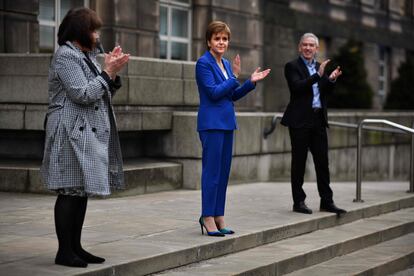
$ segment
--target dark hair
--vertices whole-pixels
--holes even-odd
[[[66,41],[76,41],[83,47],[90,49],[93,47],[92,32],[98,30],[102,25],[101,19],[97,16],[96,12],[90,9],[86,8],[76,8],[68,11],[59,27],[58,34],[58,43],[61,47]]]
[[[223,32],[225,32],[228,36],[229,41],[230,39],[231,34],[229,26],[225,23],[221,21],[212,21],[208,26],[206,32],[206,38],[205,36],[207,48],[209,49],[208,45],[208,41],[210,41],[213,35],[216,34]]]

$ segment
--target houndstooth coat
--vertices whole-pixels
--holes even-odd
[[[71,43],[67,42],[58,49],[53,58],[50,66],[48,82],[49,90],[49,105],[46,120],[46,133],[44,154],[41,172],[47,188],[53,190],[64,188],[82,187],[86,193],[96,195],[109,195],[112,188],[123,188],[123,172],[121,151],[114,113],[112,109],[111,96],[120,85],[118,76],[118,85],[110,79],[106,73],[101,71],[100,66],[96,59],[96,52],[89,52],[85,54]]]

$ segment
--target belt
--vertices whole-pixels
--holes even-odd
[[[313,112],[316,113],[318,113],[322,111],[322,108],[313,108]]]

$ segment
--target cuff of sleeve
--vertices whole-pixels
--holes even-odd
[[[107,84],[110,88],[112,83],[113,82],[111,78],[109,76],[105,71],[102,71],[100,75],[107,83]]]
[[[122,85],[121,79],[120,76],[117,75],[114,81],[111,80],[113,84],[112,87],[113,88],[116,90],[120,88]]]

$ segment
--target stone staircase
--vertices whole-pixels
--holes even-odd
[[[53,265],[57,243],[53,223],[52,208],[55,197],[43,195],[0,193],[0,208],[6,212],[1,220],[0,259],[0,270],[7,275],[129,275],[283,275],[290,273],[298,275],[387,275],[414,265],[414,195],[406,193],[407,182],[365,182],[363,186],[363,203],[353,203],[355,183],[333,183],[337,204],[349,211],[344,216],[338,217],[334,214],[317,211],[319,198],[314,183],[306,183],[305,188],[308,192],[307,203],[315,210],[311,216],[291,212],[290,183],[253,183],[228,187],[227,224],[237,232],[222,238],[202,236],[197,221],[200,205],[200,191],[179,190],[125,197],[117,197],[105,200],[90,200],[83,233],[83,243],[86,249],[107,259],[104,264],[92,264],[85,268],[72,268]]]
[[[246,224],[244,230],[240,220],[239,225],[243,230],[234,235],[221,238],[193,235],[194,229],[173,229],[144,237],[137,244],[131,243],[123,254],[133,254],[132,247],[136,250],[135,257],[130,255],[127,262],[113,263],[109,267],[89,268],[85,271],[77,271],[76,275],[145,275],[149,274],[160,275],[284,275],[290,273],[294,275],[386,275],[406,268],[414,264],[414,194],[401,194],[398,198],[381,199],[378,203],[363,204],[353,203],[347,214],[341,217],[329,213],[317,212],[310,216],[283,211],[281,224],[272,226],[263,224],[270,215],[259,210],[250,211],[250,205],[254,205],[254,195],[251,203],[247,203],[246,210],[237,210],[246,216],[259,214],[263,217],[247,218],[263,225],[252,228]],[[139,244],[152,244],[149,248],[139,246]],[[98,247],[105,252],[110,248]]]
[[[349,223],[315,231],[268,244],[244,251],[235,253],[190,265],[174,270],[163,272],[158,275],[283,275],[287,274],[294,275],[385,275],[405,268],[414,263],[414,207],[360,220]]]

